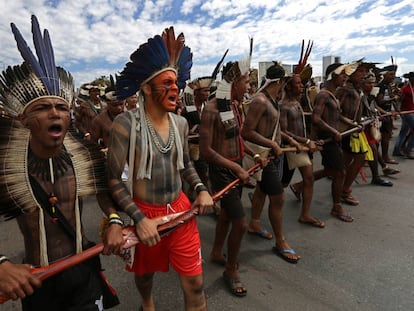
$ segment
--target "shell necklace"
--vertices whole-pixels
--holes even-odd
[[[171,150],[175,142],[175,139],[174,130],[169,120],[169,135],[168,140],[165,146],[161,143],[159,137],[156,132],[147,114],[145,114],[145,117],[150,134],[153,142],[160,153],[165,154]]]

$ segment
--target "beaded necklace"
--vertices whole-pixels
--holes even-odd
[[[175,142],[175,137],[173,128],[170,123],[169,125],[169,135],[168,140],[165,146],[165,148],[160,141],[158,136],[147,114],[145,114],[145,116],[149,131],[153,142],[160,153],[165,154],[171,150]]]

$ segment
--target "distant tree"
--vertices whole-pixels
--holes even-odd
[[[106,76],[104,75],[100,77],[95,79],[96,80],[93,80],[91,84],[98,85],[106,85],[106,86],[110,85],[110,81],[109,76]]]

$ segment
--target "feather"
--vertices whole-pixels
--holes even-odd
[[[171,26],[170,28],[166,28],[162,33],[162,37],[164,41],[169,55],[170,65],[175,65],[178,61],[181,51],[184,45],[185,39],[183,33],[180,33],[176,40],[174,30],[175,29]]]
[[[48,58],[49,64],[48,62],[49,72],[49,78],[51,86],[52,86],[50,91],[52,95],[58,95],[60,87],[59,82],[59,76],[56,65],[55,60],[54,53],[50,38],[49,33],[47,29],[45,29],[44,32],[44,44],[47,52]]]
[[[45,75],[38,61],[27,44],[20,32],[13,22],[12,24],[11,22],[11,28],[15,38],[17,45],[19,51],[20,51],[21,55],[26,62],[30,65],[35,73],[42,81],[45,85],[47,84],[45,81]]]
[[[250,45],[249,56],[252,57],[253,49],[253,37],[251,37],[250,40]]]
[[[39,62],[40,65],[43,70],[46,84],[45,85],[48,91],[51,93],[52,87],[50,83],[49,78],[51,73],[49,71],[48,61],[49,55],[48,57],[47,52],[45,47],[43,38],[38,21],[36,17],[37,16],[32,15],[32,27],[33,41],[36,52]]]
[[[186,82],[186,81],[190,79],[190,75],[192,66],[192,55],[191,51],[189,47],[184,46],[181,51],[180,56],[177,63],[178,73],[177,78],[178,82],[178,86],[180,90],[185,88]]]
[[[116,88],[117,98],[124,99],[136,93],[144,82],[155,73],[168,66],[176,68],[178,72],[177,78],[179,82],[179,87],[182,88],[185,86],[185,82],[190,78],[190,72],[192,65],[192,54],[189,48],[184,46],[185,39],[182,33],[175,39],[174,29],[172,26],[163,30],[162,36],[157,35],[150,39],[145,43],[140,45],[138,49],[133,52],[130,57],[130,62],[127,63],[117,79]]]
[[[72,75],[61,67],[56,67],[59,82],[60,80],[60,91],[59,95],[67,100],[69,104],[73,104],[72,103],[74,99],[74,83]]]
[[[300,57],[298,63],[299,64],[302,62],[304,50],[304,39],[302,39],[301,50]]]
[[[313,45],[313,41],[309,40],[305,51],[304,46],[304,40],[302,40],[301,51],[299,60],[297,65],[293,72],[296,74],[301,74],[301,73],[304,69],[307,63],[307,61],[310,55]]]
[[[220,71],[223,64],[225,58],[229,50],[230,49],[227,49],[224,54],[220,60],[217,64],[213,71],[212,76],[213,80],[216,80],[217,75]]]

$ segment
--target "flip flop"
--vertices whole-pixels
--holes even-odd
[[[272,249],[273,252],[280,257],[286,261],[293,264],[297,264],[300,258],[298,258],[296,259],[285,256],[285,254],[291,254],[295,255],[297,253],[292,249],[278,249],[275,245]]]
[[[262,238],[269,240],[273,239],[273,235],[265,229],[261,229],[263,230],[257,231],[248,230],[248,233],[254,235],[256,235]]]
[[[347,222],[353,222],[354,219],[353,218],[351,215],[343,213],[332,211],[331,210],[331,215],[334,216],[342,221]]]
[[[299,202],[301,201],[301,194],[292,184],[290,185],[289,186],[289,187]]]
[[[228,288],[233,295],[238,297],[242,297],[246,296],[247,292],[247,291],[242,282],[241,282],[239,277],[232,277],[225,274],[225,272],[223,272],[223,279]]]
[[[393,183],[390,181],[386,179],[377,179],[379,180],[374,180],[370,183],[374,185],[386,186],[390,187],[393,186]]]
[[[360,202],[356,199],[350,195],[345,195],[344,197],[343,195],[341,199],[343,203],[353,206],[355,206],[359,205]]]
[[[299,223],[308,225],[319,228],[323,228],[325,227],[325,223],[322,221],[318,219],[316,219],[313,221],[304,221],[299,219],[298,221]]]

